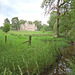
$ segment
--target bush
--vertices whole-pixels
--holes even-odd
[[[46,30],[43,28],[41,28],[41,32],[42,30],[43,34]]]
[[[10,24],[9,23],[5,23],[4,28],[3,26],[3,31],[7,33],[9,30],[10,32]]]
[[[71,41],[75,42],[75,30],[73,29],[71,30],[70,30],[68,34]]]

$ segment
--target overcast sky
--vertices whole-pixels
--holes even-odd
[[[49,19],[49,14],[48,16],[44,16],[44,9],[43,9],[40,7],[43,0],[0,0],[0,26],[2,26],[4,22],[4,19],[8,18],[10,20],[12,19],[10,18],[17,17],[20,19],[18,20],[23,19],[28,21],[32,21],[36,20],[43,21],[41,22],[47,24],[47,20]]]

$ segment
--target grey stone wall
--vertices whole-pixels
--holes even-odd
[[[25,24],[21,24],[20,26],[20,30],[23,31],[36,31],[37,30],[37,26],[34,24],[29,24],[27,21]]]

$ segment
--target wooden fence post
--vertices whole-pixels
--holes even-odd
[[[74,53],[75,51],[75,41],[74,43]]]
[[[7,41],[7,36],[5,34],[5,44]]]
[[[29,36],[29,45],[31,45],[31,36]]]

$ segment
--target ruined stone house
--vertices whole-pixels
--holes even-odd
[[[37,30],[37,26],[34,24],[29,24],[27,21],[25,24],[21,24],[20,26],[20,30],[23,31],[36,31]]]

